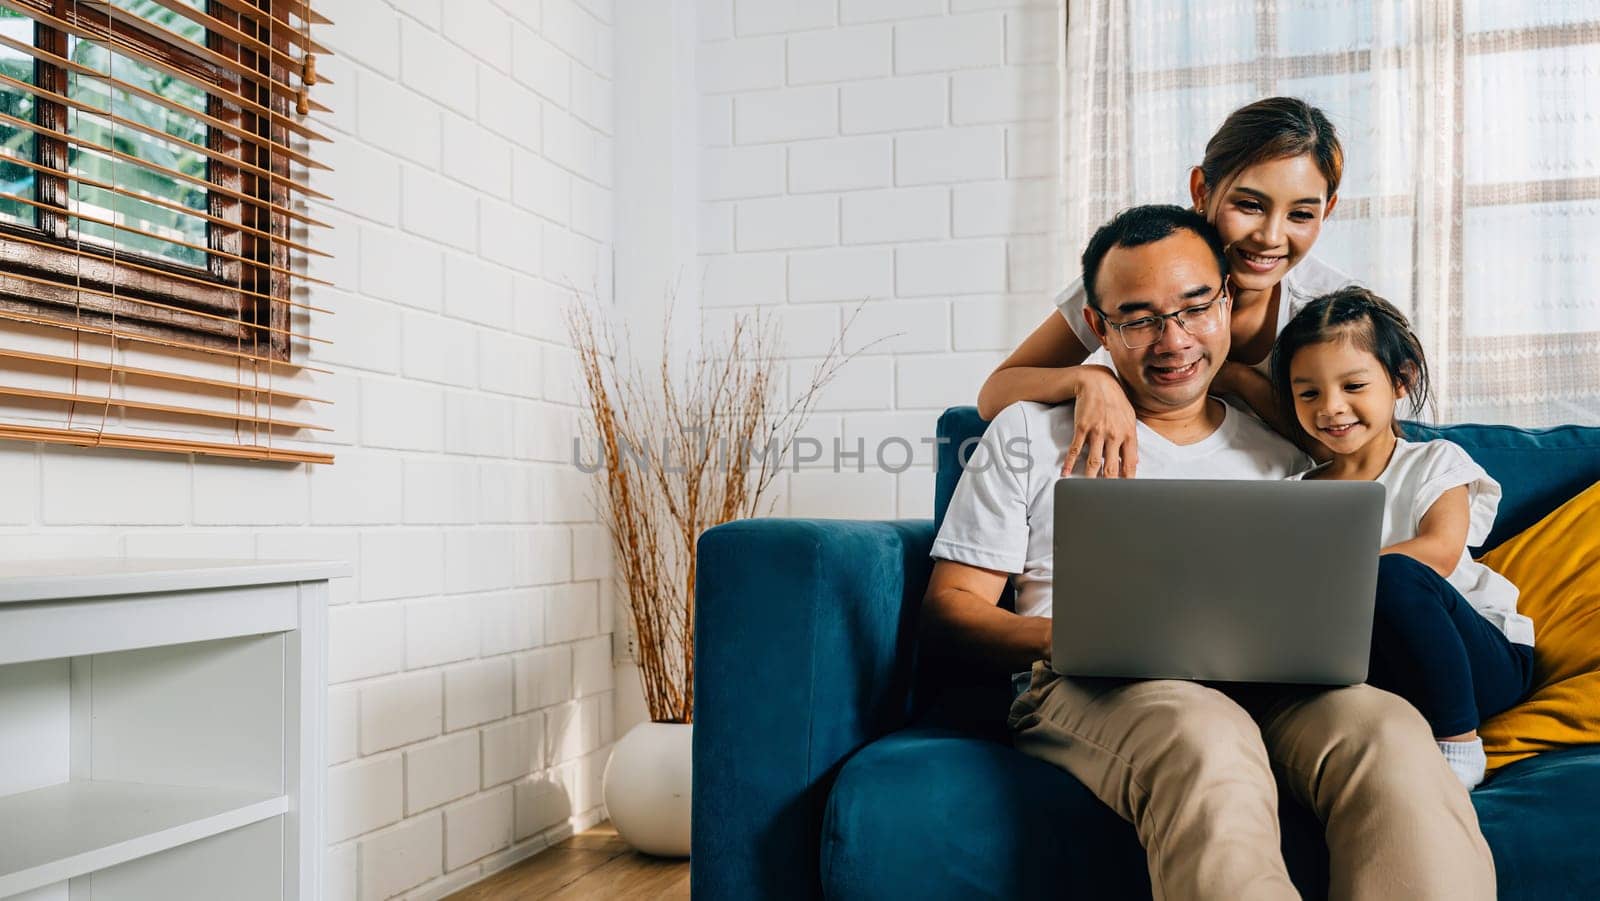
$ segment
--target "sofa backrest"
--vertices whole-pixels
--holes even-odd
[[[1544,429],[1527,429],[1502,425],[1465,424],[1434,426],[1405,422],[1407,437],[1418,441],[1445,438],[1463,447],[1502,486],[1503,496],[1493,529],[1482,547],[1474,550],[1474,555],[1491,549],[1527,528],[1600,479],[1600,427],[1567,425]]]
[[[1600,479],[1600,427],[1566,426],[1537,430],[1498,425],[1467,424],[1440,426],[1404,423],[1408,437],[1415,441],[1445,438],[1459,444],[1502,485],[1504,494],[1494,528],[1484,546],[1474,549],[1474,556],[1518,533]],[[973,406],[949,407],[940,417],[937,425],[938,448],[934,517],[936,530],[940,526],[964,464],[987,426]]]
[[[975,406],[955,406],[947,409],[939,418],[936,429],[936,487],[933,512],[935,532],[940,528],[963,467],[972,453],[975,440],[983,435],[988,423],[980,417]]]

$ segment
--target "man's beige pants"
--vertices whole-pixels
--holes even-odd
[[[1468,795],[1447,767],[1423,718],[1402,698],[1365,685],[1328,690],[1287,690],[1241,703],[1213,687],[1177,680],[1136,681],[1062,678],[1042,662],[1034,665],[1030,687],[1011,706],[1009,721],[1018,750],[1065,768],[1135,828],[1146,851],[1155,899],[1297,899],[1281,851],[1275,773],[1326,825],[1332,899],[1492,899],[1496,895],[1493,862]]]

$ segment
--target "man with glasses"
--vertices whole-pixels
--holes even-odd
[[[1297,898],[1280,851],[1275,775],[1325,823],[1330,856],[1330,894],[1334,897],[1492,898],[1493,864],[1470,802],[1440,757],[1424,719],[1401,698],[1364,685],[1330,690],[1216,687],[1179,680],[1080,679],[1059,676],[1050,668],[1054,482],[1073,438],[1073,409],[1019,402],[994,419],[960,481],[932,550],[936,562],[924,604],[924,635],[947,656],[993,671],[1032,670],[1009,711],[1016,748],[1068,770],[1135,827],[1144,846],[1156,898]],[[1309,463],[1300,452],[1251,416],[1207,394],[1230,348],[1225,255],[1216,230],[1197,213],[1172,206],[1144,206],[1122,212],[1093,236],[1081,258],[1089,324],[1112,360],[1137,417],[1141,478],[1280,479]],[[997,607],[1008,580],[1016,589],[1016,613]],[[1162,548],[1135,547],[1130,560]]]

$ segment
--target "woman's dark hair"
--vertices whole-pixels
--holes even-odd
[[[1095,287],[1098,271],[1106,254],[1114,247],[1132,248],[1162,240],[1181,229],[1192,231],[1206,242],[1216,260],[1220,277],[1225,279],[1228,270],[1223,242],[1215,226],[1194,211],[1174,205],[1151,204],[1132,207],[1120,212],[1095,232],[1087,244],[1081,258],[1083,286],[1087,303],[1092,308],[1102,313]]]
[[[1271,97],[1254,102],[1232,112],[1208,142],[1200,168],[1207,191],[1214,191],[1224,182],[1246,168],[1260,162],[1309,154],[1327,181],[1327,197],[1336,193],[1342,177],[1343,151],[1335,128],[1321,110],[1299,99],[1290,97]]]
[[[1421,411],[1427,400],[1429,385],[1427,365],[1422,347],[1404,315],[1390,303],[1367,289],[1357,286],[1348,286],[1317,298],[1295,315],[1278,337],[1271,354],[1270,375],[1276,402],[1287,423],[1297,422],[1290,371],[1292,360],[1299,351],[1308,346],[1340,340],[1348,341],[1357,348],[1368,352],[1378,359],[1393,386],[1405,388],[1414,411]]]

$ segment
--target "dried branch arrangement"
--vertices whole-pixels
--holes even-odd
[[[822,389],[852,355],[841,352],[849,321],[805,385],[785,407],[782,403],[784,366],[776,324],[757,315],[736,315],[727,334],[702,343],[697,352],[677,366],[664,337],[659,370],[651,373],[628,361],[612,327],[597,323],[590,309],[577,304],[567,311],[567,322],[587,392],[583,439],[598,460],[596,507],[610,534],[630,615],[631,639],[652,721],[689,723],[693,711],[695,545],[701,533],[715,525],[772,511],[768,493]],[[669,308],[662,335],[672,334]]]

